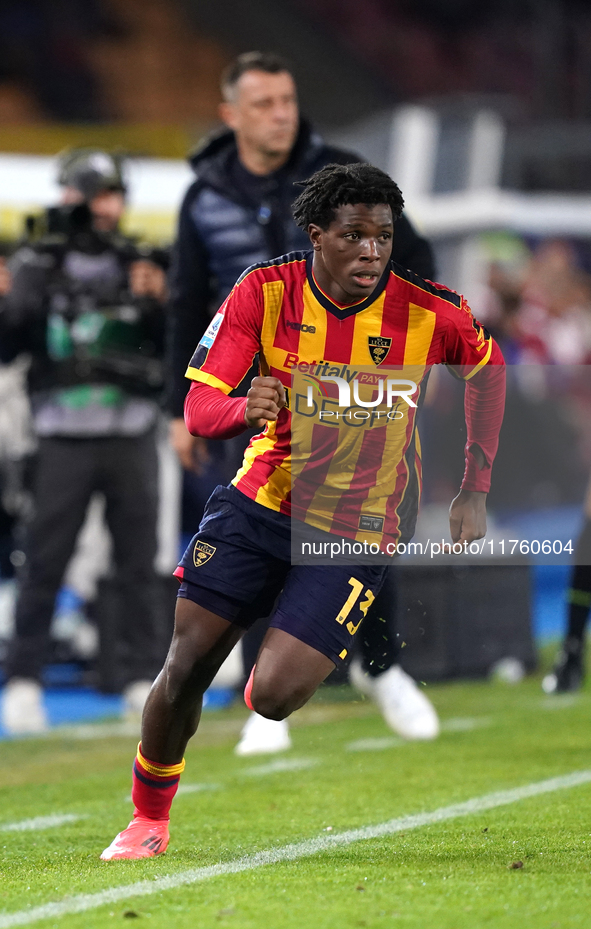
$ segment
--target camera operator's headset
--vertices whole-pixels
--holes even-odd
[[[92,199],[101,191],[107,190],[120,191],[125,194],[127,190],[127,186],[124,171],[125,157],[119,153],[110,153],[100,149],[80,148],[67,151],[59,155],[59,168],[57,181],[59,185],[73,188],[79,191],[87,202]]]

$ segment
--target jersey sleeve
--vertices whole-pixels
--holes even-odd
[[[218,390],[208,385],[193,382],[187,394],[184,409],[185,423],[189,432],[193,435],[213,439],[226,439],[235,437],[245,431],[247,427],[245,416],[247,397],[232,398],[225,395]]]
[[[444,360],[456,375],[466,382],[464,402],[467,437],[465,449],[465,470],[462,488],[469,491],[488,492],[490,486],[492,465],[498,448],[499,434],[503,418],[505,395],[505,363],[500,349],[490,334],[475,319],[463,296],[460,304],[449,317]],[[484,456],[484,464],[479,466],[476,446]]]
[[[466,381],[470,379],[486,365],[504,365],[504,359],[498,346],[490,334],[474,317],[467,302],[462,296],[460,308],[454,307],[455,312],[448,317],[448,327],[444,347],[445,356],[442,360],[460,377]]]
[[[215,387],[227,394],[240,384],[252,365],[254,357],[260,348],[260,336],[264,311],[260,285],[257,281],[256,271],[243,275],[213,318],[197,347],[189,363],[186,373],[186,378]]]
[[[504,365],[489,364],[479,371],[475,377],[466,382],[464,405],[467,439],[465,450],[465,472],[461,487],[470,491],[488,492],[490,488],[492,465],[497,452],[504,411],[506,386]],[[484,462],[480,461],[476,453],[477,446],[484,457]]]

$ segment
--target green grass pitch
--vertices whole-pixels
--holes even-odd
[[[55,733],[44,739],[2,743],[0,747],[0,928],[12,925],[88,929],[129,923],[180,929],[324,929],[361,927],[419,929],[562,929],[591,926],[591,782],[543,793],[493,808],[427,824],[234,873],[213,873],[197,882],[145,894],[155,878],[235,861],[262,852],[441,808],[591,768],[591,691],[572,697],[545,698],[536,677],[517,685],[462,683],[427,688],[443,720],[443,735],[433,744],[404,743],[389,732],[371,703],[353,698],[351,691],[328,688],[294,718],[292,750],[280,756],[237,759],[232,750],[247,710],[238,706],[206,717],[201,732],[189,747],[183,790],[174,803],[169,853],[146,862],[100,862],[98,855],[130,818],[130,769],[137,739],[114,726]],[[124,896],[77,913],[67,912],[80,894],[94,894],[125,885]],[[15,829],[17,822],[56,815],[80,818],[42,829]],[[32,923],[30,908],[65,902],[65,908]]]

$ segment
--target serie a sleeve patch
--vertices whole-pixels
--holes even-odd
[[[222,310],[219,310],[212,319],[206,331],[200,340],[199,345],[204,347],[208,350],[211,348],[217,336],[224,318],[224,314]]]

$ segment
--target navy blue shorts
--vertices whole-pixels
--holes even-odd
[[[290,518],[255,503],[231,485],[217,488],[208,501],[198,532],[189,545],[175,574],[182,582],[178,594],[247,630],[257,619],[271,615],[270,626],[281,629],[325,655],[338,666],[347,656],[358,628],[381,587],[387,568],[380,565],[347,566],[335,565],[290,565],[291,543]]]

